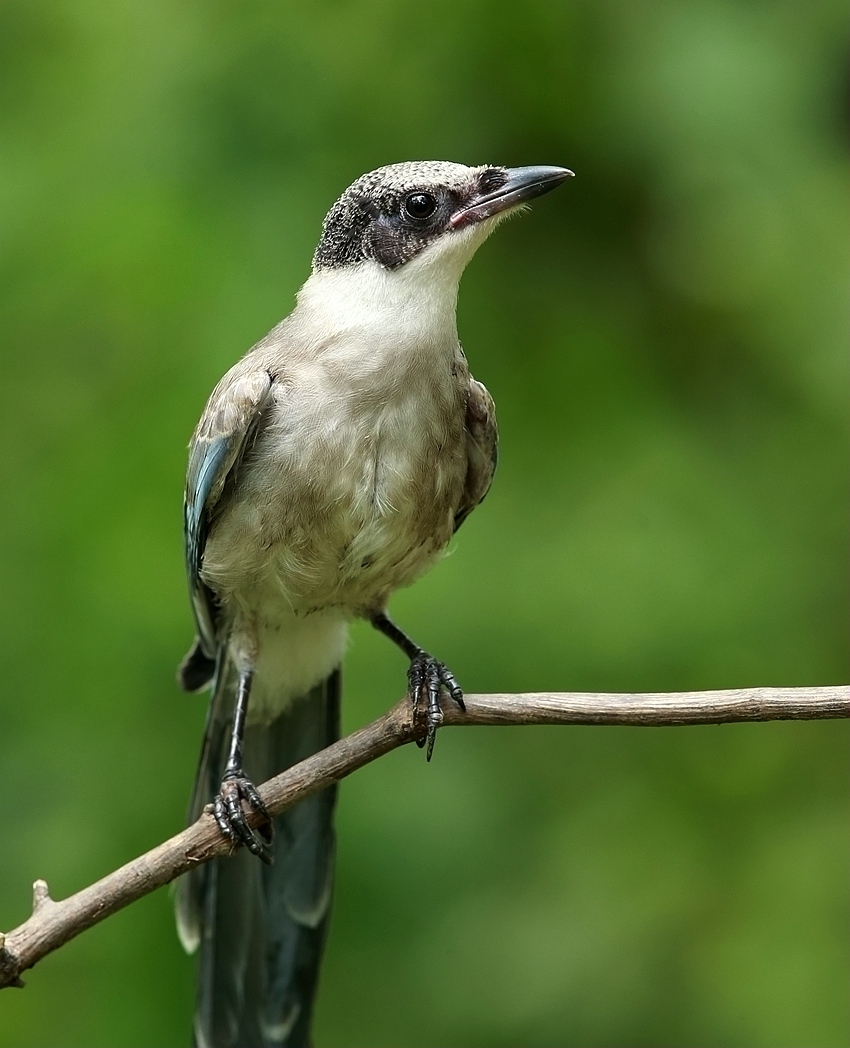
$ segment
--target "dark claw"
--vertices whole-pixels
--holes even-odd
[[[440,688],[445,688],[456,703],[464,710],[463,693],[455,677],[446,666],[425,652],[420,652],[412,659],[408,675],[409,693],[413,707],[414,719],[419,716],[424,706],[427,726],[426,738],[417,740],[417,746],[426,747],[426,760],[430,761],[435,743],[437,729],[443,721],[443,714],[440,705]]]
[[[226,777],[223,781],[219,794],[214,800],[213,813],[221,832],[235,845],[244,844],[252,854],[271,865],[272,860],[272,851],[270,847],[272,836],[272,825],[270,817],[256,787],[242,773]],[[243,800],[252,809],[262,815],[268,820],[267,825],[258,831],[251,828],[247,821],[243,807]]]

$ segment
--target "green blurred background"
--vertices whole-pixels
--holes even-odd
[[[218,375],[291,308],[329,204],[361,171],[406,158],[573,166],[578,178],[497,233],[463,278],[459,323],[470,362],[499,404],[503,451],[496,485],[445,563],[392,605],[399,622],[450,664],[468,690],[670,690],[846,681],[845,157],[846,19],[841,2],[484,2],[268,4],[6,0],[0,11],[0,222],[2,226],[2,632],[0,929],[26,918],[32,879],[45,876],[55,896],[69,894],[180,829],[200,741],[205,700],[178,693],[173,672],[191,637],[181,553],[181,493],[187,438]],[[337,902],[316,1020],[319,1046],[576,1046],[580,1048],[830,1048],[847,1044],[847,725],[827,722],[649,730],[581,727],[444,731],[431,766],[409,747],[349,778],[340,792]],[[177,1048],[188,1043],[194,974],[174,935],[169,897],[163,890],[120,913],[37,966],[24,990],[0,998],[2,1048]],[[355,627],[347,667],[346,728],[369,720],[401,696],[405,662],[363,625]]]

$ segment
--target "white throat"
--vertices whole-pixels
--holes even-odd
[[[408,262],[392,271],[373,261],[314,271],[297,295],[297,313],[310,328],[328,335],[359,333],[382,342],[389,338],[404,343],[450,337],[456,340],[456,308],[459,282],[466,265],[494,227],[495,222],[485,222],[443,235]]]

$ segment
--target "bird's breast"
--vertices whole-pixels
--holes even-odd
[[[239,469],[236,492],[208,540],[203,575],[216,586],[256,594],[258,586],[277,594],[290,609],[301,615],[333,607],[360,615],[382,606],[392,590],[408,584],[429,567],[449,542],[466,472],[465,410],[468,375],[459,348],[452,354],[423,354],[402,367],[360,358],[347,370],[337,360],[313,362],[278,385],[273,405],[256,442]]]

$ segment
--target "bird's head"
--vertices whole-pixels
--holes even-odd
[[[439,268],[450,271],[458,280],[467,262],[500,220],[529,200],[550,191],[573,174],[568,169],[557,167],[469,167],[449,162],[430,161],[402,163],[383,167],[359,177],[338,199],[324,220],[322,235],[313,259],[314,273],[371,263],[393,272],[417,259],[417,269],[440,261]]]

